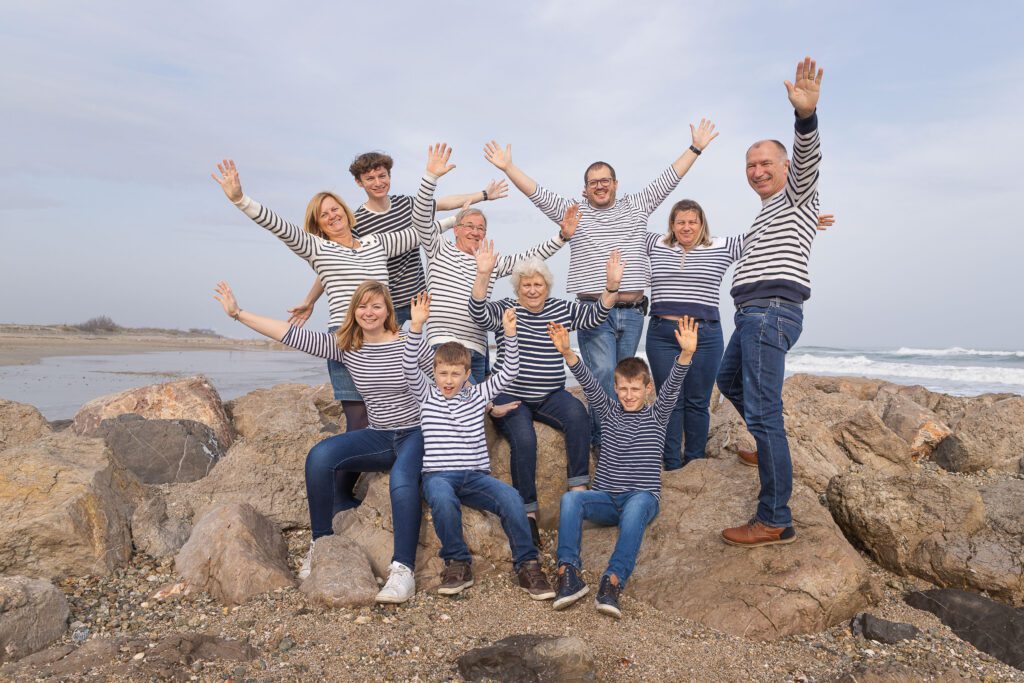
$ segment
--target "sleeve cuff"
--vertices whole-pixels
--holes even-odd
[[[243,194],[243,197],[237,201],[233,201],[234,205],[241,210],[246,210],[252,203],[251,198],[247,195]]]
[[[817,129],[818,125],[816,110],[811,115],[805,118],[796,118],[795,123],[795,129],[797,133],[804,135],[812,133]]]
[[[439,176],[433,174],[429,172],[424,172],[423,179],[427,180],[432,183],[436,184]]]

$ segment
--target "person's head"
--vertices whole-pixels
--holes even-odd
[[[683,199],[674,204],[670,211],[668,224],[669,228],[665,242],[671,247],[678,243],[685,249],[689,249],[695,246],[711,246],[711,241],[706,216],[701,206],[695,200]]]
[[[350,165],[349,170],[358,186],[362,188],[370,199],[385,199],[390,191],[391,179],[390,173],[393,166],[393,160],[389,155],[379,152],[369,152],[357,156]]]
[[[548,266],[542,259],[534,256],[519,262],[514,268],[511,275],[511,283],[519,303],[528,309],[535,312],[541,309],[554,283],[554,278]]]
[[[624,359],[617,364],[614,373],[614,390],[619,401],[626,412],[635,412],[641,410],[645,405],[647,396],[652,388],[652,380],[650,371],[646,362],[640,358],[632,357]]]
[[[337,344],[343,351],[358,351],[364,342],[365,335],[383,331],[397,333],[399,328],[395,311],[387,286],[376,280],[366,280],[358,286],[353,295],[342,324],[335,333]]]
[[[486,236],[487,228],[487,219],[481,210],[473,208],[467,208],[461,210],[457,215],[454,230],[456,247],[462,251],[471,254],[475,253]]]
[[[616,174],[612,166],[604,161],[598,161],[593,163],[586,169],[584,177],[584,189],[583,193],[591,205],[600,208],[612,206],[615,201],[617,186]]]
[[[451,398],[458,394],[470,377],[471,371],[471,351],[459,342],[445,342],[438,346],[434,355],[434,370],[435,382],[442,393],[446,398]]]
[[[305,231],[313,235],[330,240],[335,240],[349,235],[356,222],[354,215],[346,203],[339,196],[332,192],[326,191],[318,193],[312,197],[307,206],[304,224]]]
[[[784,188],[788,172],[789,162],[785,145],[777,140],[761,140],[751,145],[746,154],[746,174],[749,185],[762,199],[766,199],[776,194]]]

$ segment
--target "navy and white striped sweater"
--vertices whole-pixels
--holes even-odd
[[[711,246],[696,246],[688,254],[678,243],[670,247],[665,244],[666,235],[647,232],[646,237],[646,250],[650,261],[651,273],[651,315],[690,316],[700,320],[720,320],[719,305],[721,284],[728,267],[740,257],[743,243],[742,236],[713,239]]]

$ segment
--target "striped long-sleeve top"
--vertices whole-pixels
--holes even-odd
[[[484,421],[487,403],[514,379],[519,369],[518,342],[515,336],[506,338],[507,351],[505,361],[494,375],[482,384],[466,386],[452,398],[446,398],[427,373],[422,370],[417,361],[423,341],[421,333],[410,332],[403,359],[402,366],[408,383],[421,405],[421,424],[424,442],[423,472],[470,470],[491,471],[485,433]]]
[[[593,489],[616,493],[632,491],[649,491],[660,499],[662,462],[667,425],[689,367],[675,362],[653,405],[647,405],[637,412],[626,412],[617,400],[608,397],[597,380],[580,359],[570,369],[580,384],[591,407],[601,421],[602,429],[601,450],[592,485]]]
[[[564,360],[549,338],[546,327],[549,322],[558,322],[571,331],[596,328],[608,318],[609,310],[600,299],[593,305],[552,298],[546,299],[542,309],[535,313],[521,305],[514,299],[506,298],[496,302],[478,300],[471,297],[469,310],[474,322],[484,329],[499,333],[503,329],[502,317],[505,310],[513,306],[516,311],[520,367],[518,375],[505,389],[505,393],[525,400],[538,400],[565,386]],[[505,341],[504,335],[496,335],[499,361],[503,364]]]
[[[703,320],[720,320],[719,303],[721,284],[727,268],[741,256],[743,236],[713,238],[711,246],[696,246],[688,253],[677,243],[672,246],[666,245],[666,235],[648,232],[646,236],[646,251],[650,261],[651,275],[651,315],[686,315]]]
[[[375,212],[362,205],[355,211],[356,225],[353,231],[357,237],[362,238],[374,235],[394,233],[412,227],[412,215],[413,197],[406,195],[391,195],[389,199],[389,209],[383,212]],[[395,307],[403,307],[409,305],[413,296],[426,288],[425,277],[420,253],[418,249],[391,257],[387,262],[389,290]]]
[[[620,287],[622,291],[644,290],[650,283],[650,271],[644,248],[644,237],[649,217],[677,186],[681,179],[670,166],[641,192],[620,197],[609,208],[594,208],[585,198],[580,201],[580,223],[570,242],[570,261],[566,290],[571,294],[602,292],[605,284],[606,264],[611,250],[619,250],[626,265]],[[528,198],[552,221],[560,224],[566,210],[573,202],[539,186]]]
[[[339,348],[334,333],[312,331],[292,325],[281,341],[286,345],[309,354],[343,363],[350,373],[354,383],[365,403],[370,427],[380,430],[396,430],[420,426],[420,400],[411,390],[402,367],[405,349],[410,343],[405,336],[391,342],[371,343],[364,342],[358,351],[345,351]],[[433,350],[418,344],[418,351],[412,362],[424,372],[432,372]]]
[[[308,262],[318,276],[328,298],[330,314],[329,326],[338,326],[342,324],[355,289],[364,281],[370,279],[388,284],[388,258],[416,250],[418,243],[417,233],[411,228],[394,232],[361,238],[359,248],[352,249],[306,232],[298,226],[287,221],[249,197],[245,196],[234,204],[251,219],[277,237],[297,255]]]
[[[743,252],[735,269],[731,294],[736,305],[757,298],[782,297],[799,303],[810,298],[809,258],[812,244],[817,232],[819,204],[818,184],[821,156],[817,117],[813,114],[805,119],[796,119],[793,152],[785,187],[775,195],[763,201],[761,210],[745,237]]]
[[[477,269],[475,257],[460,250],[442,236],[442,226],[432,219],[431,205],[437,177],[429,173],[424,175],[413,208],[413,225],[418,232],[427,257],[426,280],[432,298],[430,320],[427,327],[428,343],[434,345],[450,341],[458,341],[480,354],[486,352],[486,334],[471,318],[468,309]],[[498,256],[487,291],[488,297],[496,279],[508,276],[519,262],[535,256],[545,260],[555,254],[565,244],[559,235],[517,254]],[[604,286],[604,261],[602,261],[602,291]]]

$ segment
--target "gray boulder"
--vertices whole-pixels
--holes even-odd
[[[115,418],[103,420],[95,431],[95,435],[102,438],[115,456],[145,484],[154,484],[192,482],[206,476],[222,455],[221,449],[213,430],[204,424],[191,420],[146,419],[136,414],[124,414]]]
[[[48,581],[20,576],[0,576],[0,663],[18,659],[43,649],[66,632],[69,613],[69,606],[63,594]]]

